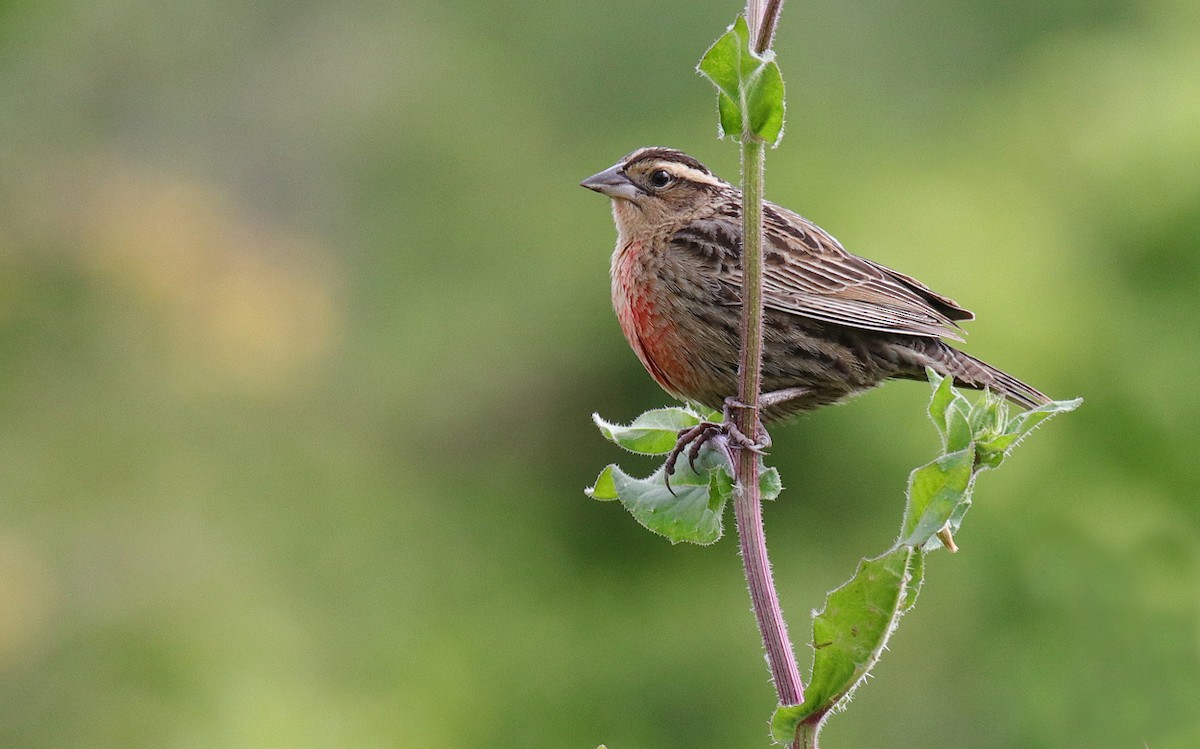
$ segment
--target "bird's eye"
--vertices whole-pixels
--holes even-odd
[[[649,178],[651,186],[662,189],[672,182],[672,176],[668,171],[660,169],[652,173]]]

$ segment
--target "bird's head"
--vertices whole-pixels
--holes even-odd
[[[584,180],[580,185],[613,198],[614,215],[619,229],[623,232],[640,225],[690,219],[711,211],[714,194],[730,190],[731,186],[721,180],[699,161],[677,150],[658,147],[637,149],[613,166]]]

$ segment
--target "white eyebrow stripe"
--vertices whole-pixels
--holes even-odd
[[[656,164],[657,167],[669,172],[678,179],[717,186],[721,184],[721,180],[713,175],[677,162],[665,161],[661,161]]]

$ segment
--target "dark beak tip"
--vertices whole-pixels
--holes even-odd
[[[587,189],[601,194],[605,194],[605,188],[606,184],[604,181],[597,179],[594,175],[580,182],[580,186]]]

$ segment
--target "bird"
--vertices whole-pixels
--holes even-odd
[[[763,349],[759,424],[786,420],[822,406],[838,403],[892,379],[926,380],[928,367],[963,388],[991,390],[1027,410],[1051,402],[1042,392],[1007,373],[951,346],[947,341],[964,341],[960,323],[974,318],[973,313],[914,278],[847,251],[832,235],[794,211],[763,201]],[[623,334],[650,376],[673,397],[721,411],[737,405],[743,275],[742,262],[741,191],[680,150],[646,146],[633,151],[611,167],[583,180],[580,185],[609,197],[618,236],[611,261],[612,302]]]

